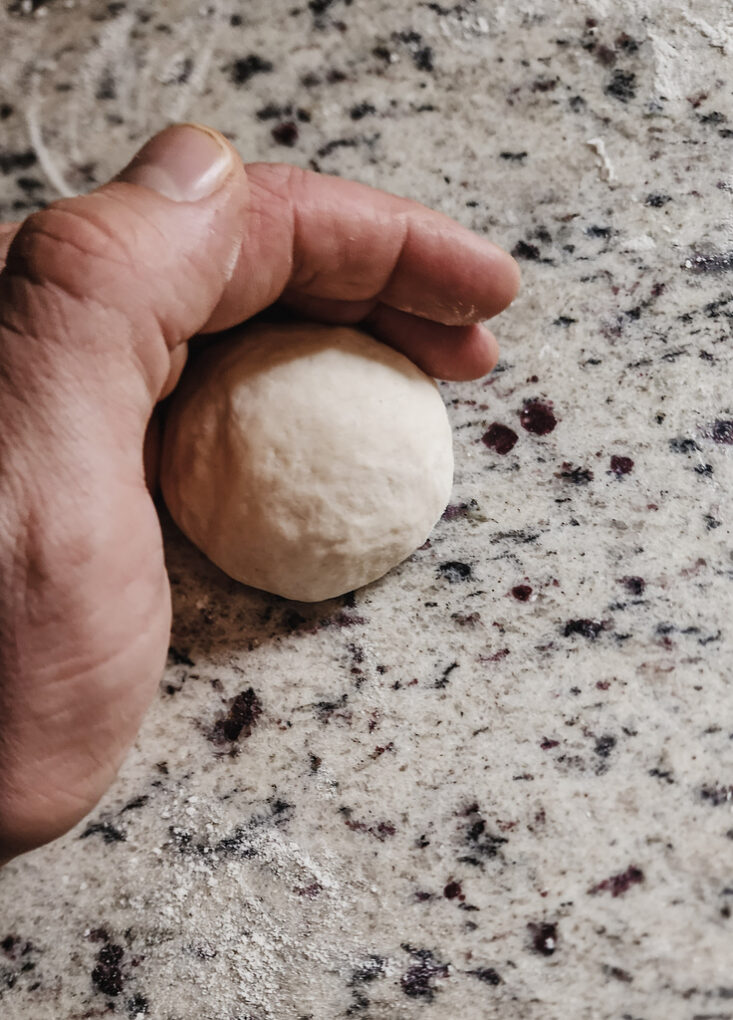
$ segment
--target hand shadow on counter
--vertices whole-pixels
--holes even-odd
[[[215,659],[246,651],[294,634],[312,634],[327,628],[347,628],[365,622],[358,609],[359,594],[352,592],[323,602],[311,603],[296,602],[249,587],[231,578],[216,566],[185,537],[175,524],[164,506],[159,505],[167,568],[171,586],[173,615],[168,664],[192,665],[199,659]]]

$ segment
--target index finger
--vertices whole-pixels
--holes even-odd
[[[414,202],[353,182],[280,164],[250,164],[246,168],[250,189],[250,208],[239,255],[228,286],[205,331],[228,328],[269,306],[282,295],[355,302],[373,301],[447,325],[467,325],[494,316],[514,299],[519,285],[519,267],[508,253],[444,215]]]

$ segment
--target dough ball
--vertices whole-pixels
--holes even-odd
[[[162,491],[171,514],[184,533],[219,567],[239,581],[295,600],[311,602],[331,598],[379,578],[424,543],[450,497],[453,467],[451,429],[436,383],[401,354],[355,329],[309,324],[281,324],[246,327],[239,335],[215,344],[190,366],[172,400],[165,428],[161,470]]]

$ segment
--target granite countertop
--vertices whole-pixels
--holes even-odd
[[[523,295],[497,323],[504,356],[492,378],[442,389],[454,425],[457,468],[452,502],[427,545],[385,579],[345,598],[313,607],[289,603],[231,583],[166,525],[175,614],[169,661],[160,692],[115,785],[91,816],[62,840],[11,864],[0,874],[0,1013],[5,1020],[75,1020],[106,1016],[162,1020],[659,1020],[733,1018],[733,673],[731,495],[733,444],[732,16],[718,0],[666,4],[652,0],[424,3],[357,0],[114,2],[21,0],[0,15],[4,57],[0,78],[0,214],[9,219],[108,178],[148,134],[171,119],[199,119],[225,130],[247,159],[284,160],[373,183],[434,205],[514,251],[524,271]]]

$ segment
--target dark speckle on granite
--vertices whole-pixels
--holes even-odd
[[[316,20],[317,23],[320,24],[319,19],[328,12],[340,6],[347,7],[351,6],[353,0],[308,0],[308,8]]]
[[[85,839],[94,836],[99,836],[107,844],[112,844],[126,841],[126,834],[118,827],[107,821],[88,824],[78,838]]]
[[[351,120],[360,120],[369,115],[376,113],[376,108],[369,102],[364,101],[351,107],[349,113]]]
[[[556,922],[531,922],[527,925],[530,938],[530,948],[539,955],[548,957],[554,955],[558,947],[558,927]]]
[[[733,800],[733,785],[706,785],[700,788],[700,796],[702,800],[714,807],[718,807],[724,804],[730,804]]]
[[[274,69],[272,62],[257,54],[250,54],[244,57],[236,58],[229,67],[232,82],[237,86],[242,86],[249,82],[256,75],[272,72]]]
[[[20,170],[26,170],[37,163],[37,156],[32,150],[12,151],[4,150],[0,149],[0,174],[8,175]]]
[[[262,704],[254,689],[250,687],[237,695],[232,701],[226,715],[215,723],[211,732],[211,740],[216,744],[223,744],[227,742],[236,742],[242,737],[249,737],[257,723],[262,712]]]
[[[613,71],[611,79],[605,90],[606,94],[624,103],[628,102],[636,96],[637,86],[637,78],[635,73],[618,68]]]
[[[168,648],[168,663],[172,665],[179,665],[194,666],[194,662],[186,652],[171,646]]]
[[[114,75],[110,69],[106,68],[103,72],[96,89],[95,95],[98,100],[104,101],[117,99],[117,86]]]
[[[718,420],[713,423],[711,431],[711,438],[717,443],[728,445],[733,445],[733,420]]]
[[[627,971],[617,966],[613,965],[603,964],[602,970],[605,975],[615,980],[628,984],[633,982],[633,976]]]
[[[144,995],[137,993],[126,1002],[127,1013],[134,1020],[141,1016],[146,1016],[149,1011],[149,1001]]]
[[[359,144],[359,139],[353,137],[333,139],[324,145],[318,150],[317,155],[321,158],[329,156],[335,151],[342,148],[356,148]]]
[[[440,564],[438,568],[439,575],[452,583],[462,582],[468,580],[472,577],[472,571],[470,565],[460,561],[447,561]]]
[[[663,193],[651,193],[646,196],[645,205],[655,208],[663,208],[668,203],[672,201],[671,196]]]
[[[415,962],[403,973],[400,979],[401,988],[405,995],[411,998],[421,998],[431,1002],[434,998],[437,990],[435,980],[442,978],[448,978],[450,966],[436,959],[433,951],[426,949],[414,949],[409,946],[405,946],[406,951],[409,952]]]
[[[585,229],[585,234],[590,237],[595,238],[602,238],[606,239],[610,237],[612,233],[612,228],[606,225],[592,224]]]
[[[467,819],[463,834],[464,847],[468,847],[468,853],[464,852],[458,858],[458,862],[483,867],[486,861],[496,858],[499,854],[502,846],[507,843],[507,838],[491,832],[484,817],[480,814],[478,804],[474,804],[462,813]]]
[[[580,466],[576,466],[569,462],[563,462],[560,470],[557,474],[558,477],[574,485],[581,486],[586,486],[593,480],[594,476],[592,470]]]
[[[450,681],[449,679],[454,670],[459,667],[459,662],[454,661],[444,668],[440,675],[436,680],[434,685],[438,690],[446,687]]]
[[[564,624],[563,631],[565,637],[577,635],[593,640],[597,638],[604,628],[603,622],[591,619],[574,619],[568,621]]]
[[[536,245],[520,239],[513,248],[511,253],[516,258],[533,261],[540,259],[540,249]]]
[[[120,966],[124,953],[123,947],[117,944],[110,943],[102,946],[97,954],[96,963],[92,971],[91,978],[95,987],[106,996],[116,997],[122,991],[124,983],[124,977]]]
[[[57,0],[14,0],[8,5],[8,9],[11,14],[29,16],[44,8],[51,6]]]
[[[595,739],[594,752],[601,758],[605,759],[609,757],[617,744],[617,738],[610,734],[605,734]]]
[[[700,451],[701,447],[692,437],[675,437],[669,440],[669,446],[672,451],[676,453],[687,454]]]
[[[727,273],[733,271],[733,251],[720,251],[705,254],[699,253],[695,253],[691,258],[686,261],[685,266],[694,273],[699,275],[706,274],[718,274]]]
[[[475,977],[481,982],[492,986],[496,986],[502,983],[502,979],[499,973],[492,967],[485,967],[472,970],[467,973]]]
[[[296,123],[293,120],[280,123],[273,127],[271,132],[273,140],[279,144],[288,147],[293,147],[297,142],[299,135],[299,131]]]

